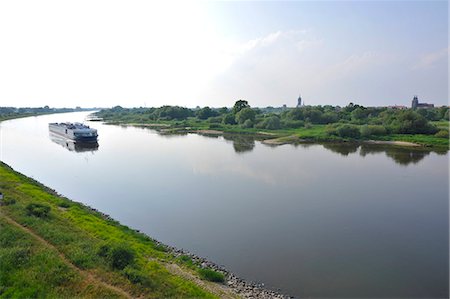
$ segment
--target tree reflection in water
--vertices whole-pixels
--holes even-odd
[[[227,140],[232,141],[233,145],[233,147],[236,153],[242,153],[249,152],[253,150],[255,146],[255,142],[256,138],[255,137],[250,135],[236,134],[224,134],[224,139]]]

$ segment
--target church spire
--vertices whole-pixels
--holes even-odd
[[[297,106],[295,107],[301,107],[302,103],[302,99],[300,94],[297,101]]]

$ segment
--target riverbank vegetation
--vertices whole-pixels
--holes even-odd
[[[384,107],[365,107],[351,103],[345,107],[329,106],[306,106],[295,108],[251,108],[247,101],[240,100],[230,109],[225,107],[216,109],[208,107],[193,109],[176,106],[165,106],[158,108],[123,108],[119,106],[109,109],[103,109],[95,114],[111,124],[160,125],[165,132],[180,132],[185,131],[208,130],[236,133],[266,134],[267,138],[276,138],[289,136],[291,141],[307,140],[324,142],[329,141],[369,140],[406,141],[428,146],[449,147],[449,111],[448,107],[421,109],[395,109]]]
[[[86,111],[91,111],[94,109],[72,108],[51,108],[47,106],[42,107],[32,108],[29,107],[27,108],[3,107],[0,107],[0,121],[22,117],[35,116],[46,114],[61,113],[67,112]]]
[[[228,298],[235,297],[228,294],[225,286],[206,281],[223,281],[223,276],[215,271],[205,270],[191,260],[174,256],[167,247],[143,234],[122,225],[103,214],[80,204],[59,196],[53,191],[35,181],[20,174],[0,162],[0,189],[4,197],[0,201],[0,298],[86,297],[91,298],[143,297],[148,298],[215,298],[227,293]],[[177,269],[176,273],[170,269]]]

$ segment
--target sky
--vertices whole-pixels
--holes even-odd
[[[118,105],[125,107],[156,107],[164,105],[230,107],[239,99],[247,100],[253,107],[280,106],[295,106],[300,94],[306,105],[346,105],[351,102],[366,106],[409,105],[414,95],[418,95],[421,102],[448,105],[448,58],[449,54],[448,31],[448,19],[449,9],[447,1],[263,1],[152,1],[79,0],[75,1],[0,1],[0,106],[34,107],[47,105],[51,107],[110,107]]]

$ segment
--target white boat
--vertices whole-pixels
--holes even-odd
[[[97,130],[90,127],[81,123],[49,123],[49,129],[52,133],[57,134],[65,138],[72,140],[76,142],[97,142],[97,136],[98,138]]]

